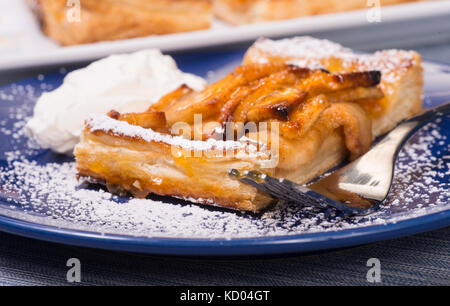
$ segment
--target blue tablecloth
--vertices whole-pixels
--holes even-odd
[[[66,276],[67,270],[66,263],[69,258],[78,258],[81,262],[82,285],[268,285],[373,285],[365,280],[368,269],[366,265],[368,258],[378,258],[381,263],[381,285],[450,285],[450,227],[430,232],[388,241],[348,249],[310,254],[303,254],[265,258],[258,257],[248,258],[188,258],[127,254],[60,245],[0,233],[0,285],[67,285]],[[415,47],[425,58],[450,63],[450,41],[444,41],[439,45]],[[34,69],[26,71],[17,71],[0,74],[0,83],[11,82],[19,78],[35,75],[39,70]]]
[[[0,285],[67,285],[66,276],[68,269],[65,264],[69,258],[78,258],[81,263],[81,285],[227,285],[231,286],[246,285],[374,285],[366,280],[367,269],[366,263],[369,258],[379,258],[381,265],[381,285],[450,285],[450,227],[430,232],[403,238],[352,248],[328,252],[265,258],[259,257],[247,258],[187,258],[128,254],[53,244],[0,233]]]

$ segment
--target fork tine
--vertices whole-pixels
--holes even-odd
[[[292,201],[296,202],[301,203],[305,206],[314,206],[322,209],[328,206],[321,201],[321,200],[314,197],[311,197],[308,193],[310,190],[304,186],[298,185],[289,180],[284,179],[280,180],[269,176],[265,176],[265,182],[269,185],[276,185],[279,189],[284,191],[289,197]]]
[[[248,182],[255,187],[277,198],[289,201],[298,203],[304,205],[313,205],[321,208],[325,207],[322,205],[318,205],[315,199],[312,199],[304,193],[300,193],[296,191],[291,181],[283,180],[279,180],[254,170],[251,171],[244,171],[241,177],[241,181]]]
[[[244,177],[239,180],[241,181],[248,184],[253,186],[262,191],[274,197],[282,200],[286,200],[290,201],[290,199],[282,194],[275,191],[271,188],[270,189],[265,186],[267,185],[263,183],[259,183],[249,178]]]
[[[300,203],[305,206],[313,206],[318,207],[322,209],[328,206],[319,200],[308,195],[307,192],[310,190],[305,187],[295,184],[291,181],[285,179],[281,180],[271,177],[265,174],[263,178],[266,185],[275,186],[282,194],[287,196],[290,200],[295,202]]]
[[[275,186],[268,184],[266,184],[263,178],[265,174],[255,171],[245,171],[241,174],[238,170],[232,169],[229,171],[229,175],[236,179],[238,179],[259,189],[276,198],[284,200],[291,201],[291,199],[285,193],[281,191]]]
[[[254,181],[258,183],[279,198],[282,198],[286,200],[292,200],[291,197],[291,193],[289,189],[284,185],[276,183],[276,179],[275,179],[271,177],[253,170],[254,171],[246,171],[243,173],[244,177]]]

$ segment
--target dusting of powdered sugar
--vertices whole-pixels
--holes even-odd
[[[276,40],[261,38],[256,41],[253,46],[260,50],[270,53],[271,55],[287,57],[295,57],[300,55],[305,58],[325,58],[334,56],[335,57],[345,57],[354,55],[352,50],[344,47],[341,45],[325,39],[318,39],[307,36],[303,36],[299,37]]]
[[[298,37],[276,40],[261,38],[257,40],[253,46],[256,49],[274,56],[286,57],[292,59],[288,63],[312,69],[318,69],[323,68],[322,64],[322,60],[332,58],[337,58],[341,60],[344,68],[351,68],[352,71],[377,70],[381,71],[382,75],[382,81],[390,83],[396,81],[402,71],[404,71],[416,63],[417,52],[412,51],[398,50],[394,49],[388,50],[378,51],[372,54],[357,54],[352,50],[334,42],[323,39],[318,39],[307,36]],[[265,62],[267,58],[263,57],[255,57],[254,60]]]
[[[33,104],[41,90],[35,87],[15,86],[0,90],[0,102],[10,115],[0,121],[0,139],[3,147],[0,153],[0,214],[14,218],[46,225],[105,234],[115,234],[145,237],[193,238],[206,239],[229,239],[249,237],[263,237],[334,231],[389,224],[450,209],[449,198],[450,153],[448,145],[450,134],[450,118],[435,121],[422,128],[401,151],[396,166],[393,187],[384,207],[370,216],[344,219],[307,208],[299,208],[295,203],[279,203],[262,214],[240,213],[169,197],[153,196],[147,199],[137,199],[115,196],[97,186],[82,186],[76,179],[76,165],[72,157],[55,154],[47,150],[40,149],[20,131],[31,114]]]

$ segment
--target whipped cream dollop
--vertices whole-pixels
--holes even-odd
[[[162,96],[184,84],[196,90],[202,90],[206,85],[206,81],[200,77],[180,71],[172,57],[162,54],[158,49],[149,49],[130,54],[113,55],[95,62],[84,68],[71,72],[66,76],[62,85],[54,91],[43,93],[38,100],[34,110],[34,115],[25,126],[25,130],[28,135],[36,140],[41,147],[48,148],[59,153],[71,153],[74,147],[79,141],[84,121],[93,115],[104,114],[113,109],[119,112],[143,112],[153,103],[159,100]]]

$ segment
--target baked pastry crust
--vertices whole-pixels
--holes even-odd
[[[74,8],[67,5],[67,0],[34,0],[33,8],[39,13],[44,32],[50,37],[63,45],[72,45],[139,37],[157,34],[165,34],[205,29],[210,27],[212,18],[212,6],[209,0],[101,0],[80,0],[80,22],[69,22],[66,17],[69,10]]]
[[[422,85],[420,57],[417,53],[402,51],[386,51],[372,55],[357,55],[339,45],[310,38],[277,41],[260,40],[248,50],[243,64],[221,80],[198,93],[184,85],[162,98],[143,113],[120,113],[112,111],[107,115],[88,120],[80,143],[75,150],[79,175],[105,183],[111,191],[126,190],[138,197],[144,197],[151,193],[181,197],[195,202],[257,212],[271,204],[274,200],[251,186],[232,179],[227,175],[228,169],[258,170],[276,177],[290,179],[302,185],[343,161],[346,157],[355,158],[366,152],[370,147],[373,137],[394,126],[397,121],[421,110]],[[268,131],[263,131],[260,124],[255,130],[245,130],[241,124],[253,123],[269,125]],[[173,128],[180,121],[189,127],[188,133],[180,132]],[[204,125],[197,127],[194,120],[200,113]],[[234,138],[230,142],[222,139],[230,130]],[[321,50],[333,53],[325,55]]]
[[[319,1],[315,0],[214,0],[214,12],[216,16],[232,24],[236,25],[268,21],[281,20],[315,15],[333,13],[360,9],[369,8],[365,0],[323,0]],[[408,2],[427,1],[425,0],[383,0],[380,5],[390,5]]]

